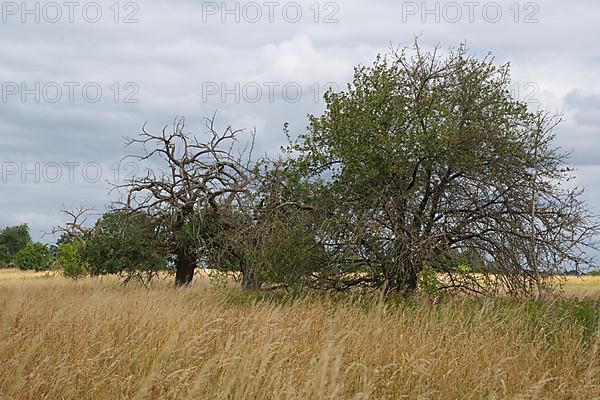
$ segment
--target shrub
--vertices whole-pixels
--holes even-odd
[[[425,266],[418,274],[418,284],[420,288],[424,293],[429,294],[433,294],[438,291],[441,285],[436,273],[435,269],[429,266]]]
[[[118,274],[131,276],[131,274],[142,273],[151,276],[158,271],[165,270],[167,266],[165,247],[160,237],[154,220],[149,216],[140,213],[132,215],[121,212],[109,212],[97,221],[95,228],[85,235],[85,245],[81,250],[82,258],[89,264],[91,275],[97,275]]]
[[[35,242],[37,243],[31,243],[26,246],[17,253],[14,259],[15,264],[22,270],[32,270],[41,271],[50,269],[53,259],[48,247],[44,244]]]
[[[81,245],[76,242],[64,243],[59,246],[57,256],[57,263],[62,268],[64,276],[75,280],[88,274],[88,266],[82,258],[80,254],[80,247]]]

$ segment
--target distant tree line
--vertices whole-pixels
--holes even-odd
[[[44,244],[36,242],[32,242],[27,225],[23,224],[21,225],[7,227],[0,231],[0,268],[6,268],[17,267],[23,270],[33,270],[40,271],[50,269],[52,265],[54,247],[49,247]]]

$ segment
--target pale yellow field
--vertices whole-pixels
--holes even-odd
[[[0,281],[20,281],[47,277],[51,275],[50,273],[44,272],[23,271],[16,269],[5,269],[0,271]]]
[[[596,298],[600,297],[600,276],[590,276],[576,277],[570,276],[562,279],[562,283],[561,287],[563,291],[564,295],[582,298]]]
[[[437,303],[421,300],[397,304],[369,303],[370,297],[357,303],[314,296],[291,301],[251,300],[252,296],[241,291],[211,289],[202,278],[191,289],[173,290],[170,280],[161,280],[148,290],[138,286],[120,287],[115,279],[68,281],[58,276],[42,278],[35,274],[0,271],[0,399],[17,399],[379,399],[600,399],[600,341],[596,327],[557,317],[551,305],[536,315],[529,312],[533,304],[486,300],[443,300]]]

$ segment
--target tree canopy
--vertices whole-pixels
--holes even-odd
[[[584,252],[597,228],[580,197],[581,191],[563,186],[570,179],[570,169],[566,167],[567,157],[553,145],[554,129],[560,119],[542,111],[533,112],[511,96],[509,65],[495,66],[493,58],[476,59],[462,46],[444,56],[438,49],[426,53],[417,44],[412,51],[405,50],[377,58],[373,65],[356,68],[353,81],[345,91],[326,93],[326,110],[321,116],[310,116],[310,128],[288,150],[297,157],[292,162],[304,181],[320,185],[321,199],[326,199],[331,222],[323,233],[331,259],[321,272],[322,281],[344,286],[364,285],[399,292],[416,290],[418,273],[428,265],[446,274],[448,286],[480,291],[499,287],[489,280],[484,286],[481,277],[462,273],[452,258],[452,254],[470,252],[483,262],[482,272],[494,273],[494,283],[499,281],[515,292],[525,291],[544,275],[587,262]],[[305,201],[319,207],[318,196]]]
[[[89,265],[89,272],[93,275],[120,274],[128,275],[133,273],[140,272],[150,276],[159,271],[166,269],[167,263],[165,246],[160,236],[161,232],[154,218],[142,213],[131,214],[117,210],[103,215],[96,223],[94,227],[86,232],[83,239],[83,244],[77,250],[81,255],[82,260]],[[76,265],[68,265],[77,272],[80,266]],[[68,262],[77,261],[76,257],[67,256],[73,259]]]
[[[14,260],[15,255],[32,241],[31,240],[27,224],[22,224],[22,225],[7,227],[0,231],[0,268],[5,267]]]

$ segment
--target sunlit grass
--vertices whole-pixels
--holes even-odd
[[[47,272],[24,271],[17,269],[0,269],[0,281],[15,281],[24,280],[37,279],[47,277],[54,275],[53,273]]]

